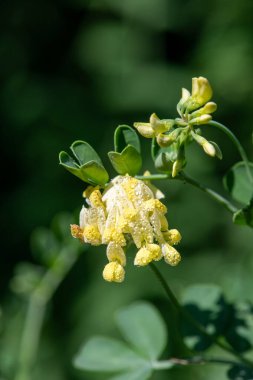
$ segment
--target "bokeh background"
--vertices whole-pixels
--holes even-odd
[[[102,157],[111,175],[115,175],[106,155],[113,146],[113,131],[118,124],[132,125],[134,121],[145,121],[153,111],[163,118],[176,117],[175,107],[183,86],[190,89],[192,76],[206,76],[211,82],[218,107],[215,118],[231,128],[241,140],[252,160],[253,48],[253,4],[251,0],[214,0],[205,2],[197,0],[39,0],[9,0],[1,3],[0,16],[0,115],[2,134],[2,176],[1,184],[2,226],[0,278],[1,308],[1,344],[0,375],[7,380],[13,377],[24,312],[24,298],[14,294],[9,285],[17,263],[27,261],[36,265],[41,263],[31,248],[30,239],[33,230],[40,226],[49,227],[55,214],[64,211],[78,214],[82,204],[82,182],[57,165],[59,150],[66,150],[75,139],[84,139],[95,147]],[[149,269],[136,269],[129,263],[125,282],[119,285],[105,283],[100,275],[106,260],[103,247],[85,250],[82,255],[54,296],[47,314],[33,380],[46,379],[52,380],[101,378],[72,369],[71,360],[83,341],[94,334],[118,336],[113,320],[115,310],[137,299],[144,299],[163,304],[163,293]],[[183,239],[179,247],[184,259],[178,268],[169,268],[160,262],[160,266],[174,290],[180,296],[186,286],[193,283],[214,283],[222,286],[229,300],[252,298],[252,253],[253,235],[251,229],[234,226],[229,213],[197,190],[176,181],[158,184],[167,195],[170,225],[182,231]],[[240,158],[226,136],[208,127],[204,135],[219,143],[224,155],[223,161],[209,158],[196,146],[189,147],[187,173],[223,193],[221,179],[229,167]],[[154,379],[225,379],[225,369],[213,366],[209,368],[194,368],[154,374]],[[143,169],[155,170],[149,156],[149,141],[142,139],[142,149],[144,158]]]

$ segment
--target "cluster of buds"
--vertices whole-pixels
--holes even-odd
[[[115,177],[105,188],[102,193],[98,187],[89,186],[84,193],[88,207],[83,206],[80,215],[80,225],[71,225],[72,236],[92,245],[97,245],[104,244],[108,246],[106,252],[109,263],[105,267],[103,271],[103,276],[106,281],[113,282],[122,282],[125,276],[126,254],[126,249],[129,243],[134,243],[137,248],[137,252],[133,263],[137,266],[145,266],[153,261],[157,261],[164,258],[165,262],[173,266],[178,264],[181,259],[180,254],[173,246],[181,240],[181,236],[178,230],[174,229],[169,229],[168,223],[165,215],[167,211],[166,206],[156,197],[162,193],[147,181],[139,180],[128,175]]]
[[[202,147],[205,153],[212,157],[216,156],[220,159],[222,158],[222,154],[217,144],[209,141],[200,135],[199,126],[209,123],[212,119],[211,114],[216,111],[217,107],[215,103],[210,101],[212,97],[212,89],[207,79],[203,77],[192,78],[192,90],[191,94],[186,88],[182,88],[182,96],[177,106],[177,110],[181,118],[171,119],[159,119],[156,114],[153,113],[150,117],[149,123],[135,122],[134,126],[143,137],[150,138],[155,138],[158,144],[162,148],[164,148],[172,146],[177,152],[177,156],[173,164],[172,173],[172,177],[174,177],[178,174],[185,164],[184,148],[186,143],[194,140],[196,142]]]

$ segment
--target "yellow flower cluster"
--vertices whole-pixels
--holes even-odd
[[[155,191],[153,186],[145,182],[132,177],[128,175],[123,176],[118,176],[111,181],[102,193],[98,187],[88,187],[84,193],[88,207],[83,207],[80,214],[80,226],[72,225],[71,230],[73,237],[78,238],[82,241],[94,245],[107,244],[107,256],[109,263],[104,267],[103,276],[106,281],[122,282],[124,280],[126,260],[125,250],[128,243],[133,242],[138,250],[133,263],[138,266],[143,266],[147,265],[152,261],[157,261],[164,258],[165,262],[173,266],[178,264],[181,259],[180,255],[173,245],[177,244],[181,239],[180,232],[174,229],[169,230],[168,223],[165,215],[167,211],[166,207],[160,200],[154,197],[160,192]]]

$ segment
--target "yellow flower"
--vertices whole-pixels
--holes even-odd
[[[174,121],[169,119],[161,120],[154,112],[150,117],[149,123],[140,122],[136,122],[135,121],[134,126],[138,131],[141,135],[147,138],[151,138],[156,137],[161,134],[169,130],[174,125]]]
[[[161,197],[161,193],[146,181],[142,181],[128,175],[115,177],[106,187],[102,194],[98,187],[89,187],[84,193],[88,207],[83,207],[80,213],[80,226],[71,225],[72,236],[92,245],[107,244],[107,256],[109,263],[104,267],[103,276],[106,281],[123,282],[125,273],[124,268],[126,264],[126,257],[125,253],[127,244],[133,242],[138,250],[134,262],[135,265],[140,266],[148,265],[151,261],[156,261],[164,257],[165,261],[171,265],[176,265],[179,261],[180,255],[172,246],[180,241],[181,237],[180,233],[175,229],[169,230],[167,219],[165,215],[167,211],[166,207],[156,196]]]

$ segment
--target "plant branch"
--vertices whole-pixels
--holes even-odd
[[[232,213],[236,212],[238,210],[232,203],[215,191],[203,185],[194,179],[185,174],[186,173],[181,172],[175,179],[177,179],[185,182],[192,185],[193,186],[206,193],[212,198],[222,205],[229,211]]]
[[[245,164],[247,172],[248,177],[252,185],[253,183],[253,176],[249,165],[249,161],[246,153],[240,142],[231,130],[230,130],[224,125],[218,122],[211,120],[211,121],[206,124],[212,126],[213,126],[219,129],[226,134],[236,147],[241,157]]]
[[[29,380],[32,378],[31,373],[33,366],[35,362],[38,349],[39,341],[47,304],[50,300],[57,289],[77,260],[78,256],[78,252],[76,249],[67,247],[61,250],[52,267],[48,269],[35,289],[34,289],[29,298],[23,333],[22,335],[17,363],[17,368],[15,380]]]
[[[197,181],[192,178],[181,172],[178,176],[173,179],[169,174],[151,174],[147,176],[136,176],[137,179],[144,180],[167,180],[165,179],[174,180],[180,180],[188,183],[209,195],[210,197],[222,205],[229,211],[232,213],[236,212],[238,209],[230,202],[225,198],[215,191],[203,185]]]
[[[239,359],[241,362],[250,367],[253,368],[253,363],[238,353],[231,347],[224,343],[220,341],[215,337],[206,332],[205,328],[199,322],[195,320],[192,316],[186,309],[181,306],[177,299],[172,291],[161,273],[158,269],[153,263],[148,264],[162,286],[170,301],[176,310],[177,309],[180,315],[193,326],[203,335],[204,335],[214,343],[217,346],[228,352]]]
[[[171,358],[167,360],[158,361],[152,362],[152,366],[155,370],[159,370],[170,369],[171,367],[178,366],[196,365],[211,364],[232,365],[237,365],[241,364],[237,361],[221,358],[210,357],[196,356],[192,356],[194,357],[186,358]]]

